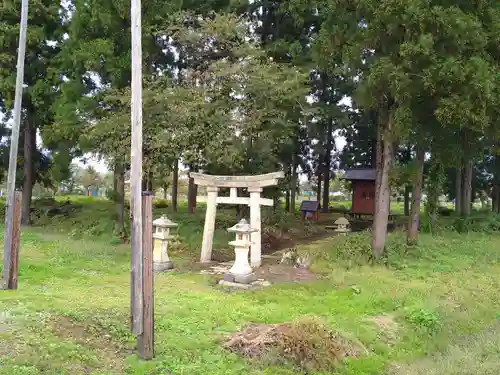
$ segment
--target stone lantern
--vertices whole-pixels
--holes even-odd
[[[154,231],[153,236],[154,240],[153,261],[153,269],[158,272],[165,271],[173,268],[173,264],[169,258],[167,250],[169,241],[175,237],[171,233],[171,229],[177,227],[178,225],[170,220],[166,215],[162,215],[161,217],[153,221],[153,225]]]
[[[244,284],[248,284],[256,280],[253,270],[250,265],[248,260],[251,243],[250,239],[251,233],[257,232],[257,229],[251,227],[247,220],[243,219],[234,226],[227,230],[236,234],[236,239],[228,244],[235,247],[235,260],[234,264],[224,276],[224,281],[234,282]]]
[[[346,218],[342,217],[341,217],[334,222],[335,227],[335,231],[340,235],[346,236],[351,230],[349,221]]]

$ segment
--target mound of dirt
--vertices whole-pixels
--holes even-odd
[[[264,324],[252,324],[247,326],[241,331],[234,333],[224,344],[225,348],[243,357],[262,360],[266,362],[275,364],[284,363],[292,364],[299,367],[306,372],[317,370],[333,370],[346,357],[358,357],[367,351],[359,344],[355,344],[336,332],[327,329],[321,321],[315,318],[306,317],[290,323],[268,325]]]

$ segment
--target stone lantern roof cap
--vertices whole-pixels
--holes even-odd
[[[343,225],[348,225],[350,224],[348,220],[346,218],[342,217],[338,219],[335,222],[335,224],[340,225],[338,224]]]
[[[242,218],[237,224],[227,230],[230,232],[241,233],[251,233],[259,231],[257,230],[259,229],[252,228],[246,219]]]
[[[170,228],[176,227],[179,225],[178,224],[170,220],[167,216],[168,215],[162,215],[161,217],[153,221],[153,226],[157,227]]]

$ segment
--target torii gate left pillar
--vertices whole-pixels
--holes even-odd
[[[200,263],[206,263],[211,262],[213,239],[217,204],[241,204],[250,206],[250,220],[252,228],[259,230],[251,234],[251,239],[252,243],[250,256],[250,260],[252,267],[259,267],[261,263],[261,205],[269,206],[273,206],[273,200],[260,197],[264,187],[269,186],[277,185],[278,179],[284,177],[284,172],[276,172],[267,174],[251,176],[216,176],[197,173],[190,173],[190,177],[194,178],[194,183],[198,185],[207,187],[207,204]],[[230,188],[231,193],[229,197],[218,197],[218,192],[219,188]],[[247,188],[250,194],[250,198],[237,196],[237,188]]]

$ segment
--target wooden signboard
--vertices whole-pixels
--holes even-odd
[[[319,201],[305,200],[301,202],[300,211],[302,212],[302,216],[304,220],[318,220],[318,215],[320,206]]]

